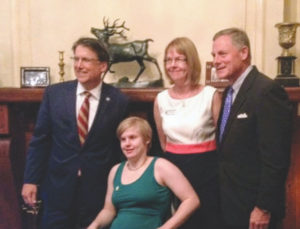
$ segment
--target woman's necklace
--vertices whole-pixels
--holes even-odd
[[[141,165],[135,168],[130,167],[129,161],[128,163],[127,161],[127,166],[128,170],[133,171],[135,171],[141,168],[142,166],[143,168],[143,166],[146,162],[148,158],[147,156],[144,161],[143,161]]]
[[[197,94],[198,93],[200,88],[201,88],[200,85],[196,85],[198,86],[192,86],[186,90],[181,91],[181,92],[177,89],[173,87],[172,90],[173,88],[173,93],[172,93],[175,99],[184,99],[189,98]]]

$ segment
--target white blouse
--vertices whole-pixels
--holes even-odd
[[[199,93],[194,96],[183,99],[175,99],[170,96],[168,90],[164,90],[158,94],[157,99],[159,110],[162,120],[162,127],[167,139],[167,143],[176,144],[183,144],[187,145],[200,144],[207,142],[215,141],[215,129],[212,112],[212,103],[214,94],[216,89],[210,86],[205,86]]]

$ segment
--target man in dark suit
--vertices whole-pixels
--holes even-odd
[[[128,104],[128,98],[117,89],[102,82],[101,77],[106,72],[109,58],[105,49],[96,39],[88,38],[81,38],[73,44],[74,60],[74,69],[77,80],[52,85],[46,88],[39,112],[32,140],[29,147],[25,172],[22,194],[24,201],[31,206],[35,205],[37,197],[37,186],[41,186],[41,196],[43,203],[42,228],[53,229],[70,229],[87,227],[96,216],[103,206],[106,190],[107,176],[110,169],[120,158],[121,153],[115,131],[118,125],[127,114]],[[88,133],[83,140],[79,138],[77,121],[81,107],[85,100],[85,93],[89,93],[87,100],[89,104],[89,110],[86,124]]]
[[[289,166],[292,112],[289,101],[284,89],[274,81],[259,72],[256,67],[251,65],[251,57],[249,39],[244,31],[234,28],[230,28],[217,32],[213,39],[212,55],[217,74],[220,79],[228,79],[231,86],[225,89],[224,96],[217,129],[219,160],[220,192],[221,202],[221,212],[223,220],[223,228],[238,229],[260,229],[275,228],[277,222],[284,217],[284,208],[285,182]],[[229,117],[226,123],[227,113]]]

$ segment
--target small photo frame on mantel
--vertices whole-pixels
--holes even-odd
[[[217,76],[216,71],[213,65],[213,62],[206,62],[206,75],[205,84],[213,86],[217,88],[224,88],[228,86],[229,86],[229,81],[225,79],[219,79]]]
[[[50,68],[48,67],[21,67],[21,87],[26,88],[41,87],[45,87],[49,85],[50,83]]]

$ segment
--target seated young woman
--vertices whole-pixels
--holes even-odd
[[[148,156],[148,152],[151,145],[152,135],[152,129],[146,120],[138,117],[129,117],[121,122],[117,130],[117,135],[120,141],[121,148],[126,160],[114,166],[111,170],[108,179],[108,187],[104,207],[87,229],[94,229],[103,228],[108,226],[112,229],[157,229],[177,228],[185,222],[189,217],[200,205],[200,200],[189,182],[178,168],[166,159]],[[180,204],[176,211],[171,215],[171,197],[172,193],[180,200]]]

